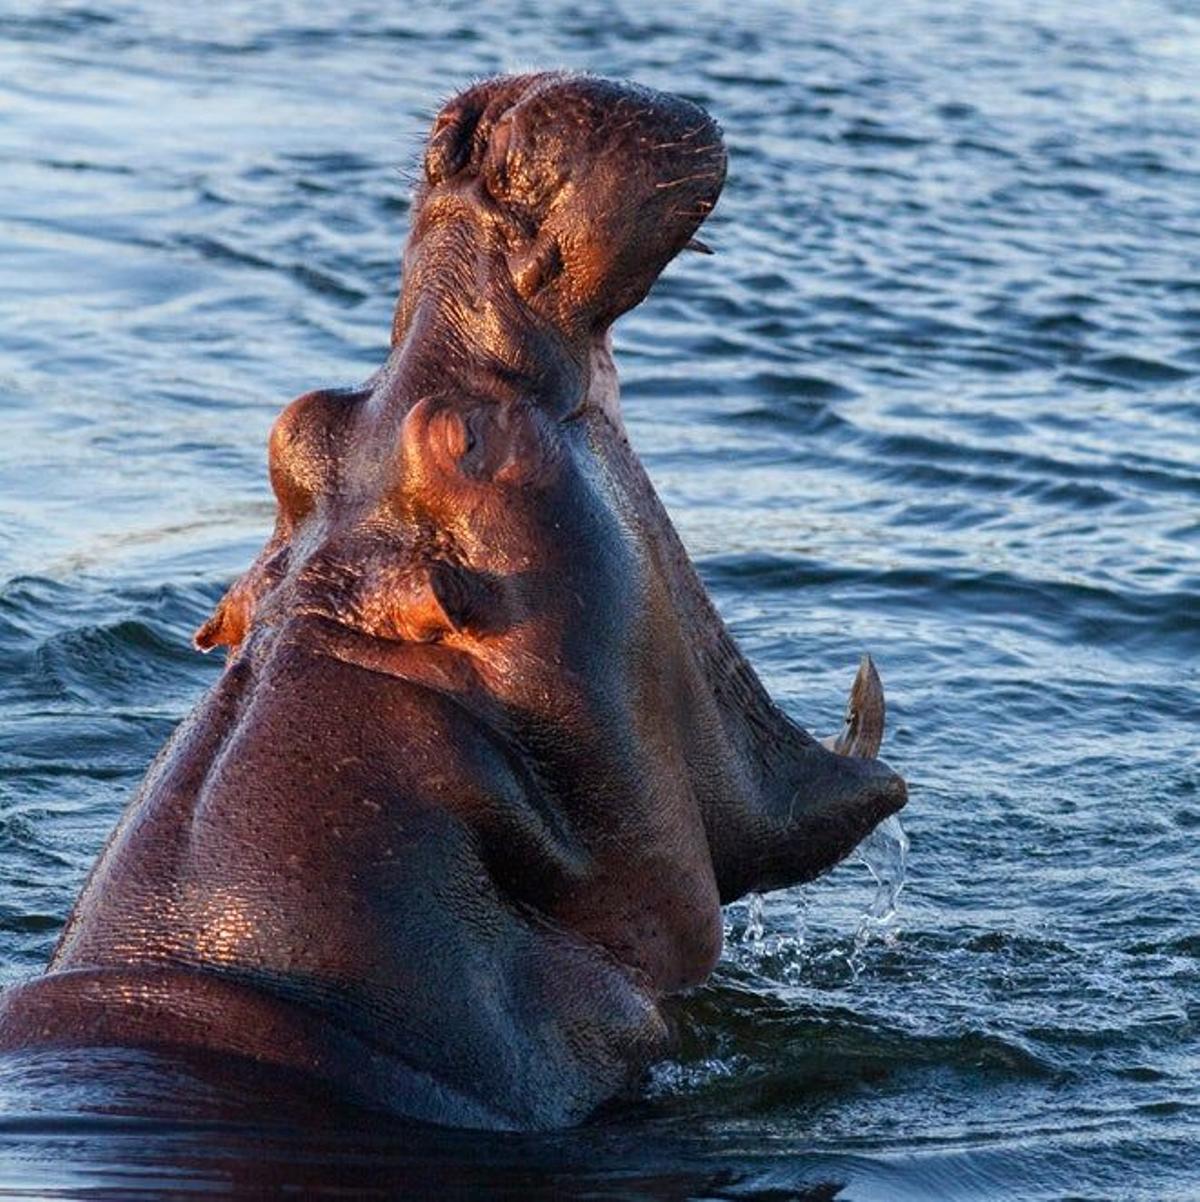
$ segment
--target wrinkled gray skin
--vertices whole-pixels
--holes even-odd
[[[45,975],[9,991],[0,1003],[0,1047],[8,1055],[65,1047],[142,1048],[202,1069],[203,1090],[181,1072],[133,1083],[114,1072],[101,1091],[114,1108],[155,1115],[233,1113],[305,1097],[346,1100],[401,1116],[468,1127],[545,1128],[578,1122],[670,1049],[660,999],[703,980],[721,952],[721,903],[811,879],[838,861],[906,798],[903,781],[873,757],[882,731],[882,692],[868,662],[857,680],[849,725],[828,751],[774,706],[716,615],[621,426],[608,331],[690,239],[717,199],[726,165],[718,128],[702,111],[677,98],[603,80],[551,74],[489,80],[454,99],[435,120],[416,203],[389,360],[361,390],[307,393],[280,416],[269,449],[279,521],[261,556],[197,635],[198,645],[230,648],[225,674],[164,748],[94,868]]]

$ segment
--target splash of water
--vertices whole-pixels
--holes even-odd
[[[874,938],[878,938],[887,946],[894,945],[898,937],[898,898],[905,882],[909,840],[897,815],[892,815],[876,827],[857,849],[855,856],[865,864],[876,883],[876,891],[867,910],[861,917],[855,934],[852,958],[857,956]]]
[[[899,937],[898,897],[905,883],[909,840],[896,815],[882,822],[857,848],[853,858],[866,865],[875,886],[873,895],[858,919],[852,937],[810,946],[808,927],[809,891],[803,887],[788,891],[785,903],[768,909],[767,900],[762,894],[749,894],[733,911],[726,930],[727,943],[740,962],[785,984],[803,984],[821,980],[828,988],[835,980],[846,986],[857,979],[865,965],[865,950],[876,939],[886,947],[894,946]]]
[[[765,900],[763,895],[759,893],[751,893],[746,899],[746,918],[742,941],[755,947],[760,947],[763,941],[765,933]]]

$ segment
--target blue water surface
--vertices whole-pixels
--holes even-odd
[[[1193,0],[642,3],[96,0],[88,5],[0,0],[0,984],[40,969],[87,870],[150,758],[221,667],[189,649],[191,634],[270,529],[264,436],[280,406],[301,390],[362,380],[383,360],[420,138],[439,102],[476,76],[538,66],[585,68],[684,93],[723,123],[731,153],[728,189],[704,236],[719,253],[678,262],[616,333],[627,426],[722,613],[773,693],[808,728],[835,730],[860,651],[874,653],[891,701],[886,755],[911,781],[911,852],[898,926],[858,932],[872,897],[871,873],[852,861],[811,887],[730,909],[727,954],[711,983],[678,1004],[683,1046],[634,1103],[575,1133],[520,1139],[362,1129],[203,1129],[102,1121],[24,1104],[19,1083],[0,1088],[0,1193],[7,1198],[223,1196],[510,1196],[516,1198],[1160,1199],[1200,1197],[1200,767],[1200,7]]]

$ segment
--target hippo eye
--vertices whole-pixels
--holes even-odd
[[[457,458],[464,454],[468,448],[470,440],[470,433],[465,423],[459,415],[451,413],[446,416],[444,426],[446,445],[451,455]]]

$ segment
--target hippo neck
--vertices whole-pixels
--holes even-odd
[[[463,224],[441,231],[435,239],[425,238],[405,255],[405,277],[393,320],[391,358],[419,394],[443,392],[449,387],[507,402],[521,396],[566,412],[578,404],[586,385],[589,347],[570,337],[532,309],[518,293],[504,254],[479,237],[479,232]]]

